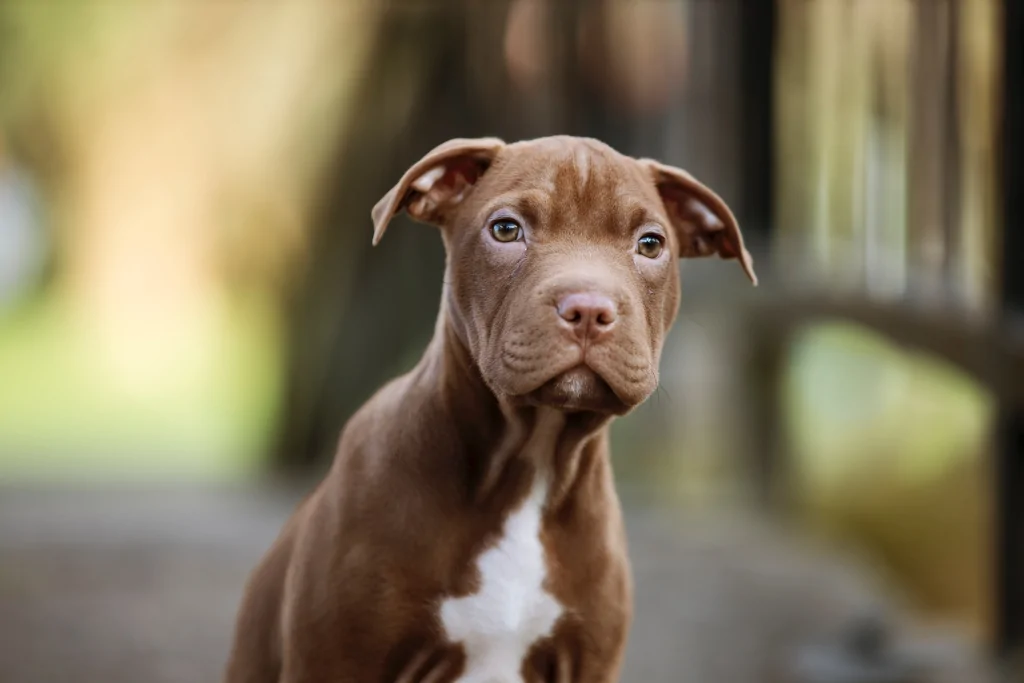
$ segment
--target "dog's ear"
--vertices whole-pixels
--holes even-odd
[[[495,156],[505,143],[497,138],[459,139],[450,140],[436,147],[405,172],[401,179],[375,206],[372,211],[374,226],[373,245],[377,244],[382,237],[391,219],[404,208],[413,219],[423,222],[436,224],[444,220],[445,212],[464,199],[468,192],[490,166]]]
[[[650,159],[640,159],[641,164],[649,169],[681,245],[680,257],[702,257],[716,254],[725,259],[738,259],[742,268],[753,284],[757,285],[757,277],[753,268],[753,259],[745,247],[740,229],[730,209],[720,197],[685,171]]]

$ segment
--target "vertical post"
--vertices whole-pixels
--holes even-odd
[[[775,96],[775,52],[777,21],[776,0],[742,0],[739,4],[739,59],[741,104],[740,133],[741,141],[740,194],[737,215],[752,249],[759,250],[759,267],[762,271],[774,217],[775,143],[774,118]],[[760,504],[773,507],[778,503],[781,469],[781,420],[778,394],[784,354],[775,333],[779,331],[765,329],[759,318],[756,358],[752,368],[756,388],[750,393],[755,416],[753,427],[752,479]]]
[[[774,76],[777,11],[775,0],[742,0],[739,5],[740,87],[742,101],[741,128],[742,151],[740,220],[746,236],[748,232],[757,236],[756,242],[767,242],[772,223],[774,208],[774,112],[775,80]]]
[[[1002,181],[1003,227],[1001,293],[1004,322],[1024,317],[1024,44],[1020,39],[1024,26],[1024,4],[1017,0],[1003,0],[1003,47],[1004,54],[1002,131]],[[998,654],[1007,658],[1019,656],[1024,648],[1024,410],[1016,406],[1001,409],[998,426],[998,446],[996,472],[996,645]]]

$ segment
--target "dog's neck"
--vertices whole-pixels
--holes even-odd
[[[533,406],[496,394],[485,382],[465,340],[457,315],[452,315],[448,303],[442,303],[433,338],[414,374],[415,383],[431,396],[467,457],[473,474],[468,483],[474,500],[486,500],[501,488],[508,472],[527,464],[535,482],[539,476],[547,485],[549,507],[556,506],[565,500],[590,460],[605,457],[610,417],[592,413],[563,411],[552,408]]]

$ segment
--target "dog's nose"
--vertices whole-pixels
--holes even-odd
[[[617,319],[617,312],[615,304],[609,297],[594,292],[580,292],[567,295],[559,300],[556,307],[560,318],[566,322],[580,341],[595,340],[611,330]]]

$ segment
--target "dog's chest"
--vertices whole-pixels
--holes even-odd
[[[499,541],[475,559],[480,578],[479,589],[472,595],[444,600],[440,610],[441,622],[450,641],[463,644],[466,655],[465,668],[457,683],[520,683],[523,660],[534,643],[550,634],[562,611],[562,606],[544,587],[547,576],[547,565],[540,536],[545,487],[538,483],[524,503],[507,518]]]

